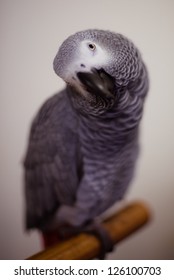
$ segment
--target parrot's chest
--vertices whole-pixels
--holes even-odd
[[[118,134],[116,125],[113,123],[105,125],[101,123],[94,124],[94,123],[82,123],[79,127],[79,137],[80,149],[83,157],[86,158],[86,157],[91,159],[100,158],[104,159],[113,158],[117,156],[120,151],[121,147],[120,143],[118,143],[119,134],[118,136]]]
[[[132,165],[137,157],[138,143],[138,137],[137,130],[131,133],[125,135],[125,131],[121,131],[119,126],[117,120],[110,121],[104,123],[100,122],[96,123],[85,120],[80,122],[79,129],[79,150],[81,157],[81,161],[83,164],[83,169],[88,172],[89,170],[97,172],[100,172],[100,170],[106,170],[107,174],[112,173],[111,179],[112,181],[116,170],[120,174],[127,169],[127,166]]]

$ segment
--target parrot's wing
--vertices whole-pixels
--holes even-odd
[[[66,91],[58,94],[49,99],[42,107],[33,122],[31,129],[28,148],[24,162],[25,172],[25,187],[26,209],[26,228],[40,227],[53,214],[60,204],[72,204],[75,197],[76,190],[78,183],[76,155],[77,137],[75,130],[76,120],[66,95]]]

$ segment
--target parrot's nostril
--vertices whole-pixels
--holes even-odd
[[[80,66],[84,68],[87,67],[82,63]]]

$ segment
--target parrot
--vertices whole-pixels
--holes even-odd
[[[53,62],[54,71],[65,83],[65,88],[47,99],[32,121],[27,149],[24,160],[25,221],[27,230],[36,229],[42,233],[45,247],[52,245],[62,240],[63,236],[70,236],[86,229],[97,235],[101,238],[106,252],[111,251],[111,243],[105,231],[94,221],[113,205],[123,199],[126,192],[134,177],[136,164],[139,153],[139,129],[145,101],[149,88],[148,72],[139,50],[130,39],[119,33],[97,29],[88,29],[69,36],[59,48]]]

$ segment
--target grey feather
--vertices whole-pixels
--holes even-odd
[[[138,50],[131,41],[119,34],[100,30],[87,30],[72,35],[62,44],[54,60],[54,70],[67,84],[66,89],[52,97],[42,106],[32,124],[28,148],[24,163],[25,169],[26,224],[28,228],[38,228],[42,229],[57,228],[62,224],[67,223],[74,226],[82,225],[98,216],[123,197],[133,177],[139,148],[138,144],[139,124],[142,117],[144,102],[149,87],[147,71],[144,63]],[[109,95],[100,94],[100,88],[93,92],[89,90],[87,82],[84,86],[77,76],[79,72],[97,75],[104,84],[104,78],[114,80],[114,88]],[[95,66],[95,74],[93,69]]]

